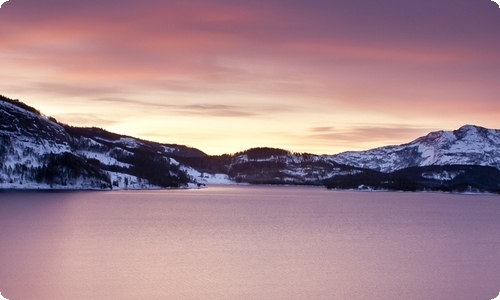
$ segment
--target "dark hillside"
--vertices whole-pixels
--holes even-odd
[[[325,181],[326,187],[330,189],[364,189],[412,191],[430,191],[463,192],[474,191],[496,193],[500,193],[500,170],[492,167],[463,165],[447,165],[443,166],[435,166],[413,167],[407,168],[390,173],[386,173],[370,170],[365,170],[359,173],[348,175],[335,176]]]

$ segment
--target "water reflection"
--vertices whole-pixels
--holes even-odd
[[[278,187],[220,187],[191,191],[154,191],[55,193],[3,193],[0,200],[0,291],[10,299],[305,299],[493,299],[500,287],[498,272],[500,265],[500,204],[498,197],[437,194],[373,193],[334,192],[316,188]]]

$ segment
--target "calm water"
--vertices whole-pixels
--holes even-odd
[[[238,186],[234,187],[212,187],[200,190],[136,191],[118,192],[0,193],[0,293],[11,300],[44,299],[248,299],[254,300],[275,299],[359,299],[452,300],[493,299],[500,291],[500,197],[425,193],[386,193],[334,192],[319,188]]]

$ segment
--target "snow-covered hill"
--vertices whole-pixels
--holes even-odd
[[[500,169],[500,131],[471,125],[464,126],[454,131],[436,131],[406,144],[384,147],[358,152],[347,152],[336,155],[317,155],[305,153],[293,153],[287,150],[270,148],[255,148],[229,155],[209,156],[197,149],[175,144],[161,144],[114,133],[98,128],[81,128],[59,123],[54,119],[43,115],[35,109],[21,102],[0,96],[0,188],[114,189],[138,189],[210,184],[250,183],[257,184],[302,184],[355,186],[369,182],[379,186],[391,181],[391,187],[401,185],[395,178],[403,174],[419,177],[416,187],[421,188],[431,184],[433,188],[442,188],[429,180],[454,182],[455,186],[467,187],[469,182],[474,182],[479,189],[490,190],[500,190],[496,182],[489,182],[485,185],[478,181],[485,181],[493,172],[483,168],[464,168],[464,166],[485,166]],[[385,177],[378,172],[391,173],[411,167],[424,168],[420,170],[412,169]],[[451,166],[445,169],[436,168],[436,166]]]
[[[0,96],[0,188],[35,188],[79,189],[126,188],[135,189],[180,186],[186,185],[190,182],[196,182],[196,178],[191,178],[173,157],[192,156],[207,156],[202,152],[196,149],[180,145],[155,143],[113,133],[97,128],[78,128],[58,123],[55,119],[44,116],[35,109],[21,102]]]
[[[319,155],[304,153],[293,153],[287,150],[262,147],[264,148],[254,148],[241,152],[230,155],[215,156],[200,158],[180,158],[181,162],[194,168],[201,172],[214,172],[227,174],[230,179],[237,182],[259,184],[310,184],[321,185],[325,179],[340,175],[352,174],[359,172],[358,168],[339,164]]]
[[[490,166],[495,167],[500,169],[500,130],[490,129],[472,125],[465,125],[454,131],[440,131],[432,132],[409,143],[396,146],[390,146],[382,147],[365,151],[353,152],[346,152],[336,155],[324,156],[335,162],[383,172],[391,172],[409,167],[437,165],[469,165]]]

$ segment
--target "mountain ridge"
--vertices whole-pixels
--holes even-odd
[[[114,133],[95,127],[76,127],[57,122],[54,118],[45,116],[36,109],[24,103],[0,95],[0,188],[48,188],[133,189],[193,186],[214,183],[289,184],[325,185],[333,189],[336,182],[339,186],[359,187],[371,182],[374,189],[387,187],[394,188],[398,185],[406,186],[393,176],[415,176],[413,187],[447,190],[455,185],[436,183],[444,177],[441,166],[451,166],[452,174],[462,174],[456,187],[495,191],[499,190],[496,182],[490,182],[486,185],[479,184],[477,178],[488,181],[478,173],[495,173],[481,167],[500,169],[500,130],[486,128],[474,125],[465,125],[453,131],[435,131],[404,144],[379,147],[363,151],[350,151],[332,155],[319,155],[307,153],[295,153],[287,150],[267,147],[252,148],[237,153],[211,156],[196,148],[174,144],[163,144]],[[387,186],[388,178],[395,184]],[[417,177],[419,167],[422,172]],[[474,185],[468,186],[468,180]]]
[[[456,130],[450,131],[435,131],[404,144],[398,145],[385,146],[362,151],[350,151],[328,156],[332,160],[339,163],[347,164],[362,168],[372,169],[383,172],[391,172],[408,167],[438,165],[447,165],[456,164],[490,166],[500,169],[500,130],[494,129],[489,129],[475,125],[465,125]]]
[[[162,144],[111,133],[102,129],[73,127],[59,123],[53,118],[44,116],[37,110],[19,101],[0,96],[0,161],[1,165],[0,176],[0,188],[80,188],[91,189],[175,187],[184,186],[189,183],[188,175],[180,169],[178,163],[170,157],[173,152],[176,156],[188,155],[202,156],[207,155],[197,149],[171,144]]]

